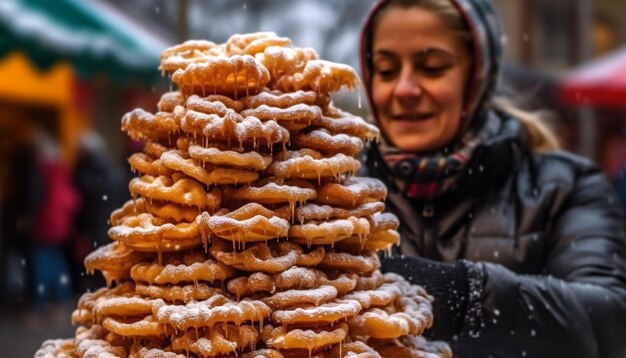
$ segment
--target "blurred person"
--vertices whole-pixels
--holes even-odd
[[[399,217],[401,241],[393,256],[383,261],[382,271],[400,273],[413,283],[423,285],[433,297],[434,325],[424,333],[429,338],[449,341],[456,357],[626,357],[626,345],[626,239],[623,213],[610,182],[590,161],[559,149],[555,136],[537,115],[514,108],[509,101],[494,96],[500,74],[503,34],[493,6],[488,0],[390,0],[377,2],[364,24],[361,38],[362,73],[373,115],[383,135],[379,143],[370,144],[364,160],[368,173],[384,181],[390,190],[386,206]]]
[[[36,133],[33,139],[37,148],[36,155],[36,168],[40,182],[40,188],[32,188],[39,191],[41,196],[37,200],[38,204],[33,213],[31,235],[29,245],[29,259],[33,272],[32,276],[33,300],[35,312],[42,311],[47,303],[54,301],[61,303],[69,302],[72,298],[71,280],[68,263],[65,253],[65,248],[69,242],[72,231],[73,220],[80,198],[72,183],[68,169],[61,160],[58,142],[41,128]]]
[[[84,258],[97,247],[107,244],[111,242],[107,235],[109,214],[123,204],[128,181],[120,168],[115,165],[110,158],[104,141],[101,135],[93,130],[88,130],[79,137],[78,150],[78,158],[72,174],[73,182],[81,197],[81,203],[75,218],[73,239],[70,252],[72,277],[75,283],[75,293],[80,294],[88,290],[94,290],[105,285],[103,278],[99,275],[92,275],[86,274],[84,266]]]
[[[5,131],[0,139],[11,149],[5,154],[7,174],[1,188],[5,208],[2,214],[4,223],[2,230],[6,230],[2,239],[3,257],[4,262],[3,273],[3,288],[2,302],[11,306],[30,305],[32,298],[30,285],[33,281],[29,245],[33,232],[33,219],[41,201],[43,188],[43,183],[38,171],[36,143],[32,140],[33,124],[28,121],[23,121],[16,132],[9,135]]]

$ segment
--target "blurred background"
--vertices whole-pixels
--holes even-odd
[[[154,113],[159,96],[172,87],[157,69],[161,50],[187,39],[207,39],[220,44],[233,34],[268,30],[291,38],[296,47],[313,47],[324,59],[346,63],[358,69],[357,43],[360,25],[373,0],[5,0],[0,0],[0,346],[5,357],[31,357],[44,339],[74,336],[69,317],[81,293],[105,285],[99,277],[84,274],[82,258],[97,246],[107,243],[108,214],[129,198],[127,184],[131,175],[125,157],[142,148],[120,132],[120,119],[124,113],[138,106]],[[516,99],[528,109],[547,111],[565,148],[595,160],[622,192],[626,192],[621,173],[626,163],[626,2],[622,0],[495,0],[505,24],[507,45],[504,87],[517,92]],[[338,93],[334,101],[346,110],[365,116],[368,108],[359,104],[359,92]]]

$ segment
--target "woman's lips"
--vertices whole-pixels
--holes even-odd
[[[436,116],[432,113],[417,113],[415,114],[409,114],[395,115],[391,117],[390,123],[395,129],[395,131],[400,131],[410,133],[417,131],[422,131],[427,130],[432,127],[433,121],[432,121]]]
[[[397,121],[401,121],[414,122],[427,120],[432,118],[434,114],[430,113],[417,113],[413,114],[407,114],[393,115],[392,118],[393,119]]]

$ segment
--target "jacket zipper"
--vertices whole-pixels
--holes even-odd
[[[422,208],[422,215],[425,219],[429,219],[433,217],[434,215],[434,207],[432,203],[433,202],[428,201],[430,202],[425,203]]]
[[[423,205],[422,210],[423,228],[422,235],[422,242],[423,254],[427,257],[433,257],[434,253],[435,245],[435,222],[434,218],[435,212],[433,204],[429,201]]]

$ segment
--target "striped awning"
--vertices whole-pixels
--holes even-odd
[[[562,78],[561,87],[561,97],[566,104],[575,105],[601,106],[612,107],[626,107],[626,48],[624,48],[604,57],[586,64],[568,73]]]
[[[69,62],[80,77],[87,78],[102,74],[107,76],[116,82],[136,82],[151,83],[159,80],[161,74],[157,69],[159,62],[159,53],[170,45],[116,9],[101,1],[86,0],[3,0],[0,3],[0,58],[4,58],[8,53],[23,52],[37,67],[44,70],[61,61]]]

